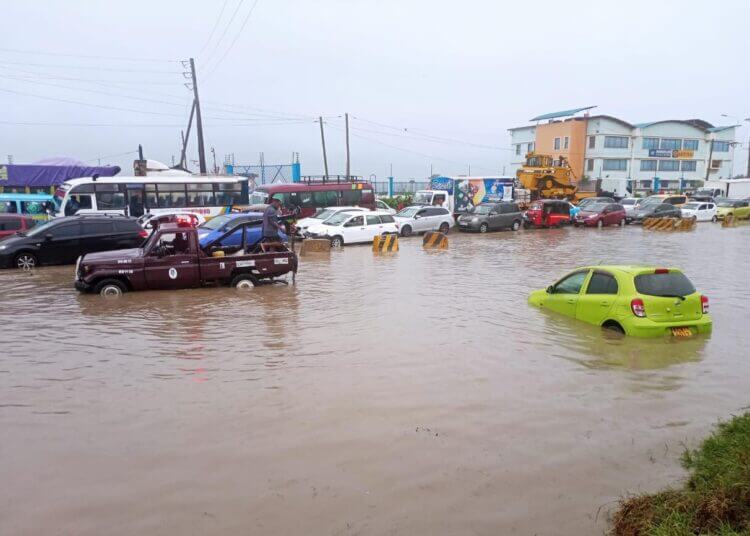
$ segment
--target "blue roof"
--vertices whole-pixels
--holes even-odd
[[[530,121],[537,121],[549,119],[553,119],[563,117],[567,117],[572,116],[582,111],[589,110],[597,106],[589,106],[585,107],[567,110],[540,115],[529,120]]]

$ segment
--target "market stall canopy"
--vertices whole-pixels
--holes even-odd
[[[119,173],[122,169],[117,166],[88,166],[83,162],[74,159],[57,157],[43,160],[33,164],[9,165],[0,165],[0,187],[11,188],[20,188],[24,187],[37,188],[47,188],[57,186],[70,179],[98,175],[104,177],[110,177]]]

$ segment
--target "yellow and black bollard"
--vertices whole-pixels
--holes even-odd
[[[373,244],[372,248],[373,252],[378,254],[385,253],[392,253],[397,252],[399,248],[398,243],[398,235],[392,234],[384,234],[386,235],[375,236],[373,240]]]
[[[443,250],[448,249],[449,242],[447,237],[444,233],[432,231],[425,233],[423,240],[423,249],[436,249]]]

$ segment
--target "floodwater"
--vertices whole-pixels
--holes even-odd
[[[367,534],[597,535],[606,530],[608,510],[626,493],[656,490],[685,476],[677,463],[684,445],[695,445],[717,421],[750,404],[749,312],[750,225],[729,229],[702,223],[696,231],[672,235],[633,228],[505,232],[483,236],[452,235],[448,252],[423,252],[420,238],[403,239],[398,254],[376,258],[367,246],[353,246],[321,256],[303,258],[296,287],[273,286],[242,293],[229,289],[134,293],[115,300],[79,295],[72,289],[72,267],[40,268],[34,273],[0,272],[0,533],[11,535]],[[525,302],[529,290],[545,287],[573,266],[599,262],[679,265],[710,299],[715,325],[711,338],[645,341],[607,338],[600,330],[530,308]]]

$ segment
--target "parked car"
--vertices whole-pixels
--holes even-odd
[[[439,231],[443,233],[448,233],[450,229],[454,224],[454,219],[451,213],[447,208],[430,206],[410,206],[405,208],[393,216],[399,225],[401,236],[408,236],[414,233],[421,233],[429,231]]]
[[[399,226],[392,215],[377,211],[357,213],[342,212],[318,225],[308,228],[306,236],[310,238],[324,238],[330,240],[331,247],[340,247],[346,244],[364,243],[371,242],[375,236],[399,233]]]
[[[609,203],[614,202],[613,198],[609,197],[588,197],[590,198],[585,198],[578,202],[577,207],[581,210],[585,210],[585,207],[598,203],[604,202]]]
[[[321,224],[322,223],[340,212],[354,213],[352,212],[363,212],[369,209],[361,207],[349,206],[340,207],[336,206],[319,209],[313,216],[312,216],[298,220],[295,225],[298,236],[303,238],[309,227]]]
[[[727,216],[733,216],[737,219],[746,219],[750,218],[750,201],[744,200],[722,199],[717,202],[717,218],[722,220]]]
[[[375,201],[375,210],[377,210],[381,212],[385,212],[394,215],[398,212],[393,208],[392,208],[386,203],[383,200],[377,199]]]
[[[683,194],[658,194],[649,196],[644,199],[643,203],[649,203],[654,202],[670,204],[676,206],[680,207],[685,204],[689,201],[687,196]]]
[[[574,222],[575,226],[595,226],[599,228],[609,225],[624,225],[626,217],[626,213],[625,209],[621,204],[609,202],[599,202],[601,203],[590,204],[578,213]]]
[[[29,216],[18,214],[0,214],[0,240],[18,233],[22,233],[27,231],[34,227],[39,221]]]
[[[682,218],[688,218],[695,217],[697,222],[712,221],[714,222],[718,220],[717,213],[717,207],[715,203],[711,202],[698,202],[692,201],[680,207]]]
[[[483,203],[476,206],[472,212],[462,214],[457,221],[459,230],[464,231],[476,231],[483,233],[492,230],[511,229],[515,231],[519,230],[522,224],[523,216],[521,211],[517,204],[513,202],[502,202],[500,203]]]
[[[138,223],[136,219],[122,216],[89,215],[81,216],[62,217],[35,227],[26,233],[7,238],[0,243],[0,267],[13,267],[29,269],[39,265],[62,264],[73,264],[79,256],[93,252],[139,247],[149,235]]]
[[[222,240],[222,244],[226,246],[238,246],[242,241],[243,224],[248,224],[245,228],[246,235],[245,240],[251,246],[257,244],[262,238],[262,213],[254,213],[232,213],[216,217],[197,228],[199,243],[203,247],[225,235]],[[288,237],[283,230],[279,230],[279,236],[283,242],[287,241]],[[233,229],[235,233],[230,233]]]
[[[635,210],[640,204],[643,198],[635,198],[629,197],[631,198],[624,198],[619,202],[624,208],[626,212],[626,216],[630,217]]]
[[[534,201],[524,215],[523,227],[527,229],[532,227],[541,228],[557,227],[571,222],[569,203],[563,200],[546,199]]]
[[[644,203],[634,210],[631,216],[628,217],[630,222],[641,223],[647,218],[681,218],[681,209],[673,205],[664,203],[655,203]]]
[[[679,269],[636,266],[588,266],[573,271],[545,289],[532,292],[529,298],[529,303],[582,321],[637,337],[686,336],[711,332],[712,320],[709,314],[709,299],[698,292],[688,278]]]
[[[197,229],[199,241],[213,233],[215,237],[220,233],[225,232],[238,225],[245,222],[251,222],[262,223],[263,212],[239,212],[220,215],[213,218],[198,226]]]
[[[229,251],[222,249],[220,255],[211,242],[204,250],[198,243],[197,230],[186,222],[161,224],[142,248],[102,252],[83,255],[76,265],[75,288],[82,292],[93,292],[105,296],[118,296],[127,291],[193,288],[202,286],[229,285],[243,290],[263,282],[297,270],[297,255],[284,246],[272,251],[251,250],[249,244],[241,244]],[[240,227],[252,225],[244,222]],[[225,236],[221,235],[219,241]]]
[[[138,218],[139,224],[145,229],[149,231],[153,230],[154,224],[158,225],[164,223],[174,223],[180,220],[184,219],[191,222],[192,225],[197,227],[205,223],[206,219],[203,215],[191,212],[173,212],[169,213],[163,213],[157,214],[147,213]]]

